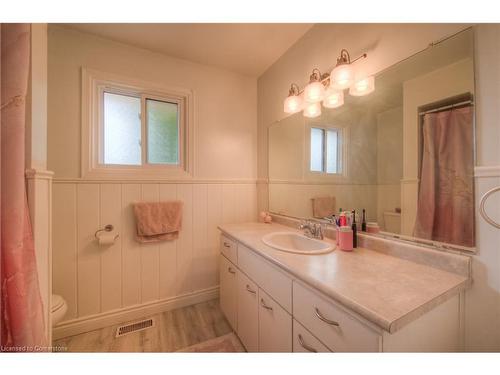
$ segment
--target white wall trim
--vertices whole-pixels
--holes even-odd
[[[163,312],[199,303],[219,297],[219,286],[214,287],[174,297],[106,312],[66,321],[59,324],[53,329],[53,338],[54,340],[83,333],[121,323],[142,318]]]
[[[53,172],[48,170],[31,168],[26,170],[25,174],[27,181],[27,197],[30,214],[37,266],[41,297],[43,303],[45,330],[48,342],[51,342],[51,329],[52,323],[51,319],[52,291],[52,182]]]
[[[400,180],[400,183],[403,184],[416,184],[420,181],[419,180],[418,178],[404,178]]]
[[[116,184],[251,184],[253,185],[258,183],[258,179],[188,179],[190,180],[182,179],[142,179],[137,181],[126,179],[120,179],[106,178],[102,179],[64,178],[54,178],[53,181],[56,184],[101,184],[105,183]]]
[[[313,186],[320,185],[324,185],[347,186],[374,186],[374,185],[378,186],[383,185],[399,185],[399,183],[389,184],[377,184],[377,182],[370,183],[366,183],[350,182],[345,180],[343,181],[321,181],[315,180],[317,181],[307,180],[269,180],[268,185],[309,185]]]
[[[54,175],[54,172],[46,170],[30,169],[26,169],[25,174],[27,179],[37,179],[52,180]]]
[[[500,177],[500,166],[476,166],[474,169],[474,177],[476,178],[489,177]]]

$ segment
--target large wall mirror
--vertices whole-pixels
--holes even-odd
[[[329,216],[341,210],[365,210],[368,221],[378,223],[382,234],[410,240],[418,240],[439,245],[446,244],[473,250],[475,245],[473,176],[474,160],[474,102],[473,29],[467,29],[404,60],[375,75],[375,92],[363,97],[346,96],[344,105],[335,109],[322,108],[321,116],[311,119],[297,113],[271,125],[269,129],[269,210],[274,213],[301,218],[314,218],[327,221]]]

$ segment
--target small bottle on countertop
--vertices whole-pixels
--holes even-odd
[[[352,212],[352,224],[351,226],[353,234],[353,248],[357,248],[357,233],[356,216],[356,212],[354,209]]]
[[[353,233],[351,227],[347,226],[341,226],[339,230],[339,246],[340,250],[347,251],[352,251],[353,249]]]
[[[362,217],[361,230],[364,232],[366,232],[367,228],[366,230],[366,220],[365,209],[363,209],[362,212]]]
[[[377,222],[368,222],[367,225],[367,233],[371,233],[376,234],[380,232],[380,227],[379,227]]]
[[[347,221],[346,216],[344,212],[340,211],[339,221],[339,225],[341,226],[345,226],[347,225]]]

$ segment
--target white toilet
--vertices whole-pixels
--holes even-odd
[[[54,326],[61,321],[64,317],[67,311],[67,304],[63,297],[59,295],[53,294],[52,297],[52,305],[51,309],[52,321],[52,326]]]
[[[401,231],[401,214],[393,211],[386,211],[383,213],[384,219],[384,231],[392,233],[399,234]]]

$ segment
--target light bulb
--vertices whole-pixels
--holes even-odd
[[[325,97],[323,101],[323,106],[327,108],[336,108],[342,106],[344,103],[344,96],[343,91],[338,91],[330,87],[326,92]]]
[[[302,108],[302,99],[300,96],[296,95],[291,95],[286,98],[284,102],[284,112],[286,113],[293,114],[299,112]]]
[[[304,109],[303,114],[304,116],[309,118],[313,118],[317,117],[321,115],[321,105],[319,102],[317,103],[308,104]]]
[[[318,81],[317,81],[309,83],[305,88],[304,91],[304,100],[308,103],[316,103],[321,101],[324,97],[325,93],[325,89],[324,85],[320,82]]]
[[[358,80],[351,86],[349,90],[349,94],[353,96],[362,96],[367,95],[371,93],[375,90],[375,84],[373,75],[365,78]]]
[[[352,68],[349,64],[342,64],[335,67],[331,73],[330,77],[332,84],[333,88],[340,90],[346,89],[353,84],[354,80],[354,72]]]

